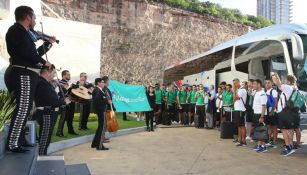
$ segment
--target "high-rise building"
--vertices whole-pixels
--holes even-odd
[[[291,0],[257,0],[257,16],[261,16],[271,20],[275,22],[277,24],[283,24],[290,23],[292,19],[292,13],[293,1]]]

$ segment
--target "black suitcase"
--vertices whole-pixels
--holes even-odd
[[[233,139],[233,138],[235,131],[235,125],[233,121],[232,120],[232,110],[231,113],[231,121],[226,121],[222,122],[222,123],[220,127],[220,138],[225,139]]]
[[[181,124],[184,125],[188,125],[189,123],[189,118],[187,113],[185,112],[184,111],[181,115]]]
[[[199,115],[195,114],[194,117],[194,123],[196,128],[204,128],[204,124],[205,126],[204,121],[204,117],[199,117]]]
[[[171,125],[171,120],[169,115],[168,112],[163,112],[162,115],[162,124],[165,125]]]

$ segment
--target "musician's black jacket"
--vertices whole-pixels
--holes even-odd
[[[112,94],[108,87],[104,87],[104,91],[108,93],[112,101]],[[111,110],[111,108],[110,104],[108,104],[107,109],[107,110]],[[113,102],[112,104],[113,110],[116,111],[114,104]]]
[[[58,107],[65,105],[63,98],[59,98],[59,97],[56,92],[54,86],[44,78],[43,77],[39,77],[39,81],[35,94],[35,103],[36,107],[48,107],[46,106],[55,107],[53,108]]]
[[[72,86],[68,89],[64,88],[64,86],[68,85],[68,81],[64,79],[63,79],[59,81],[59,83],[63,92],[67,98],[69,93],[70,93],[71,89],[74,89],[80,87],[78,85],[72,84]],[[63,96],[61,92],[61,90],[58,95],[62,98]]]
[[[100,89],[99,87],[95,87],[92,94],[93,103],[95,112],[97,113],[101,112],[105,112],[107,108],[108,103],[107,101],[107,97],[105,91]]]
[[[32,39],[28,32],[23,26],[18,23],[16,23],[10,27],[6,35],[6,39],[7,49],[9,54],[11,58],[10,59],[12,65],[17,65],[37,68],[41,67],[38,65],[44,65],[46,62],[42,57],[38,55],[35,44]]]

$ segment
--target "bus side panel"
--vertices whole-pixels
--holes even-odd
[[[236,71],[227,71],[229,72],[218,73],[217,76],[218,82],[217,80],[218,84],[219,84],[224,81],[228,84],[233,84],[233,80],[234,78],[238,78],[241,82],[243,81],[247,81],[248,79],[248,74]]]

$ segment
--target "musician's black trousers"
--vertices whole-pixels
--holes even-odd
[[[104,148],[103,143],[105,136],[106,125],[105,124],[106,120],[105,122],[106,116],[106,112],[102,112],[102,111],[97,113],[98,119],[98,129],[97,127],[96,133],[92,142],[91,148],[92,146],[92,148],[96,148],[101,149],[103,146]]]
[[[51,140],[51,138],[56,121],[57,120],[58,112],[50,111],[37,110],[35,114],[36,115],[36,119],[39,125],[40,125],[39,132],[39,155],[47,155],[47,150]]]
[[[154,130],[153,125],[154,111],[149,111],[145,113],[146,120],[146,124],[148,130],[149,129],[153,130],[153,128]],[[150,123],[150,129],[149,126],[149,121]]]
[[[71,103],[65,107],[61,109],[61,118],[60,116],[57,132],[57,134],[63,135],[63,130],[65,122],[65,121],[67,122],[68,132],[69,133],[73,133],[75,132],[73,126],[73,122],[75,107],[75,103],[71,102],[73,103]]]
[[[127,116],[126,112],[123,112],[123,120],[126,121],[127,120]]]
[[[27,118],[32,108],[35,93],[38,82],[39,75],[36,73],[29,70],[24,69],[20,68],[13,68],[10,76],[11,82],[14,82],[12,87],[14,90],[14,97],[16,100],[16,107],[13,114],[11,118],[10,127],[7,142],[7,147],[10,149],[18,148],[24,144],[25,124],[26,126]]]
[[[80,105],[80,114],[79,125],[79,129],[87,129],[87,124],[90,113],[91,103],[89,102],[81,104]]]

